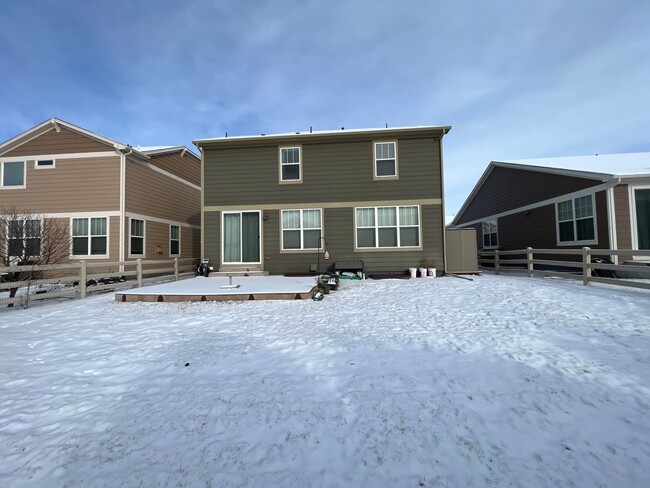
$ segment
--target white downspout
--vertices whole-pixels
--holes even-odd
[[[606,190],[607,202],[608,226],[608,231],[610,247],[612,249],[618,249],[616,224],[615,205],[615,200],[614,189],[621,182],[621,178],[616,178],[613,183],[613,185]],[[615,264],[619,264],[619,255],[610,256]]]
[[[446,229],[445,202],[444,181],[443,146],[443,138],[448,132],[443,132],[439,138],[440,164],[440,169],[441,173],[440,177],[441,181],[441,201],[442,223],[443,254],[443,260],[444,270],[445,274],[448,274],[447,257],[447,248]]]
[[[119,249],[119,262],[125,261],[125,246],[127,233],[126,230],[125,193],[126,195],[126,157],[134,151],[130,147],[127,153],[120,150],[120,229],[119,236],[120,234]],[[119,265],[120,272],[124,272],[124,265]]]

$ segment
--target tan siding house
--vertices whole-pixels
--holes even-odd
[[[158,259],[173,257],[199,257],[200,221],[200,158],[186,147],[133,148],[58,119],[51,119],[5,142],[0,145],[0,207],[9,207],[57,220],[68,229],[71,242],[69,260],[90,259],[104,261],[120,261],[137,258]]]
[[[193,141],[202,151],[202,255],[210,259],[213,266],[222,270],[242,268],[263,270],[275,274],[308,272],[351,261],[362,261],[365,273],[404,272],[410,267],[417,267],[423,259],[435,260],[439,269],[444,270],[445,254],[442,159],[442,139],[451,127],[411,127],[393,129],[349,130],[219,138]],[[330,261],[325,262],[326,251]]]
[[[544,249],[566,249],[588,247],[596,249],[650,250],[650,153],[629,153],[502,162],[492,161],[450,225],[457,227],[472,227],[476,229],[479,248],[486,249],[514,250],[529,247]],[[633,254],[621,260],[632,260]]]

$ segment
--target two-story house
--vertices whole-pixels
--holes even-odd
[[[417,265],[424,259],[435,260],[438,268],[444,271],[445,255],[442,141],[450,126],[304,132],[272,135],[226,137],[193,141],[201,149],[202,223],[202,255],[210,259],[213,266],[222,270],[245,267],[275,274],[309,272],[320,261],[321,271],[326,265],[322,260],[329,254],[329,263],[350,260],[362,261],[365,273],[400,272]]]
[[[200,219],[200,159],[195,153],[182,146],[171,147],[137,148],[126,145],[61,120],[53,118],[26,131],[0,145],[0,207],[13,208],[42,218],[55,219],[69,231],[69,260],[84,260],[122,261],[139,258],[151,259],[199,257]],[[21,240],[30,241],[31,252],[38,253],[37,231],[41,226],[36,223],[7,231],[7,239],[16,242],[0,243],[4,246],[19,244]]]

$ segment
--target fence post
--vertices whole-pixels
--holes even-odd
[[[79,294],[81,299],[86,298],[86,293],[87,271],[87,264],[85,260],[80,261],[79,284]]]
[[[494,264],[495,268],[495,274],[498,275],[499,275],[500,271],[499,254],[499,250],[495,250],[495,260]]]
[[[583,285],[589,285],[591,277],[591,266],[590,268],[591,260],[591,249],[588,247],[582,247],[582,254],[583,260],[582,258],[583,274]]]
[[[526,249],[527,261],[527,271],[528,277],[532,277],[534,273],[533,252],[533,248],[529,247]]]
[[[174,258],[174,269],[175,281],[178,281],[179,279],[179,267],[178,258]]]
[[[142,268],[142,259],[138,258],[136,261],[137,267],[137,281],[138,287],[142,287],[143,283]]]

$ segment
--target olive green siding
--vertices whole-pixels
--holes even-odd
[[[422,139],[397,139],[399,179],[382,181],[374,179],[373,139],[349,142],[283,143],[282,147],[298,145],[302,147],[302,184],[279,184],[279,144],[261,147],[210,149],[205,149],[204,206],[272,204],[295,204],[311,202],[328,202],[398,200],[430,198],[442,198],[440,145],[437,137]]]
[[[221,262],[220,232],[221,232],[221,212],[206,212],[204,219],[204,237],[205,241],[204,246],[204,253],[203,258],[209,258],[211,261],[211,265],[217,269]]]
[[[444,269],[442,231],[442,205],[422,205],[421,210],[422,223],[421,227],[422,249],[389,249],[355,250],[354,208],[323,208],[323,235],[327,242],[326,248],[330,256],[329,262],[324,260],[323,251],[318,259],[316,251],[281,251],[281,233],[280,210],[265,210],[262,214],[262,267],[272,274],[307,272],[320,260],[320,271],[325,270],[328,265],[335,261],[363,259],[365,272],[401,272],[410,267],[417,267],[423,258],[434,259],[440,270]],[[205,257],[209,258],[214,267],[221,266],[220,232],[221,212],[206,212],[205,223]]]

